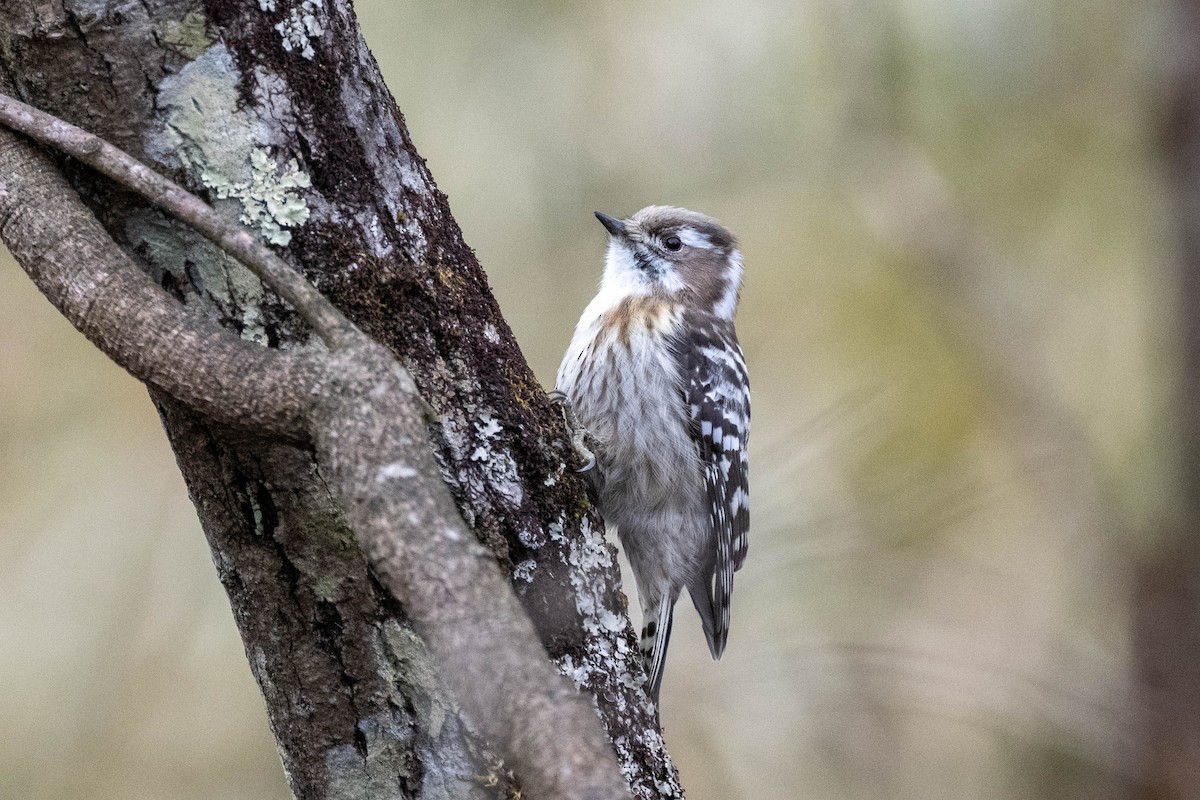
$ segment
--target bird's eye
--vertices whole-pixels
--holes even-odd
[[[682,246],[682,240],[677,236],[673,235],[664,239],[663,244],[668,251],[675,252],[679,251]]]

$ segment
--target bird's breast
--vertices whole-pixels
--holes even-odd
[[[683,315],[677,305],[649,298],[629,298],[600,312],[585,313],[559,375],[559,388],[568,395],[579,420],[602,445],[602,461],[610,494],[620,494],[624,502],[655,505],[673,497],[680,500],[693,494],[700,481],[697,450],[688,433],[688,415],[680,394],[683,376],[671,342]]]

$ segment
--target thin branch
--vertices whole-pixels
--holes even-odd
[[[80,160],[184,221],[247,267],[292,306],[332,349],[364,337],[348,319],[297,271],[292,268],[240,226],[223,220],[209,205],[101,138],[6,95],[0,94],[0,123]]]

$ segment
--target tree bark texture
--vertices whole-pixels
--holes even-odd
[[[615,557],[577,479],[561,424],[528,368],[446,203],[411,142],[346,0],[46,0],[16,0],[0,5],[0,60],[23,100],[98,134],[209,200],[272,243],[353,321],[401,358],[431,408],[429,432],[437,462],[464,518],[508,572],[552,659],[594,697],[635,797],[669,797],[682,795],[640,683],[637,649],[619,591]],[[375,580],[328,488],[321,466],[308,449],[226,428],[152,390],[226,588],[292,789],[298,797],[485,797],[505,793],[510,780],[457,710],[423,644],[406,623],[404,611]],[[79,165],[63,159],[62,168],[113,238],[191,311],[212,316],[247,339],[289,351],[311,338],[307,327],[248,271],[185,227]]]

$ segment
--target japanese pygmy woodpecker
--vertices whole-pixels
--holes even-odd
[[[749,511],[747,447],[750,417],[749,380],[733,324],[743,272],[742,259],[734,237],[713,218],[677,207],[648,206],[624,221],[596,212],[610,236],[600,291],[583,312],[557,374],[556,389],[597,444],[599,508],[607,524],[615,526],[634,573],[644,618],[641,645],[651,697],[657,702],[676,600],[685,587],[700,617],[713,659],[720,659],[728,636],[733,576],[746,559]]]

